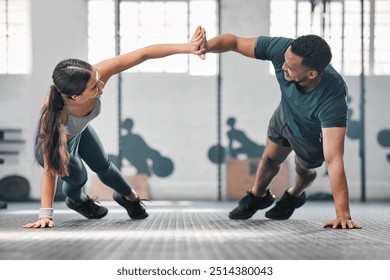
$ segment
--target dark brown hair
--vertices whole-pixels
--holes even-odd
[[[47,103],[42,107],[37,136],[37,143],[41,143],[37,147],[37,152],[41,147],[44,155],[44,163],[46,168],[51,174],[63,177],[69,175],[68,166],[70,157],[67,147],[67,140],[63,125],[61,122],[60,114],[65,104],[64,103],[63,97],[71,99],[75,95],[80,95],[84,92],[91,75],[92,66],[88,63],[84,61],[76,59],[66,59],[57,64],[52,74],[53,84],[50,89]]]

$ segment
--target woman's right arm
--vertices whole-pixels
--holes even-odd
[[[23,227],[26,228],[38,228],[53,227],[54,223],[52,219],[53,209],[53,202],[56,189],[56,184],[57,176],[52,174],[45,169],[44,173],[43,178],[41,193],[41,207],[39,210],[39,217],[37,221],[32,223],[25,224]]]
[[[198,26],[189,42],[185,43],[167,44],[156,44],[147,46],[109,59],[104,60],[94,65],[101,75],[101,79],[105,84],[110,77],[132,67],[133,67],[147,60],[161,58],[176,54],[191,54],[200,55],[205,51],[199,48],[204,40],[204,29],[200,26]]]
[[[39,217],[37,221],[32,223],[25,224],[23,227],[26,228],[38,228],[53,227],[54,223],[52,220],[53,208],[53,203],[56,187],[57,176],[53,174],[47,169],[47,165],[45,164],[46,160],[46,157],[43,151],[44,172],[41,190],[41,205],[39,211]],[[48,99],[47,95],[44,105],[47,105]]]

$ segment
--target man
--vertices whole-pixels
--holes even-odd
[[[350,213],[348,188],[343,159],[347,119],[347,104],[346,100],[347,88],[343,78],[329,65],[332,56],[330,48],[323,39],[315,35],[305,35],[294,40],[290,38],[261,36],[257,38],[244,38],[229,34],[223,34],[215,37],[205,42],[206,52],[221,53],[229,51],[234,51],[247,57],[271,61],[275,69],[275,73],[281,90],[281,101],[269,122],[268,133],[265,149],[258,167],[255,184],[239,202],[237,207],[230,212],[229,217],[233,219],[247,219],[253,216],[257,210],[266,208],[272,205],[275,199],[268,187],[270,183],[291,151],[295,152],[295,164],[296,176],[295,185],[287,190],[273,208],[267,211],[265,217],[280,220],[287,219],[292,215],[295,209],[303,205],[306,201],[305,189],[316,179],[316,172],[315,168],[320,167],[326,160],[331,188],[334,200],[337,219],[324,223],[323,227],[340,228],[362,228],[359,224],[352,221]]]

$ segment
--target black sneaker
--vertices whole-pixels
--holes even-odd
[[[139,200],[133,202],[128,200],[118,193],[114,191],[113,195],[113,199],[120,205],[126,209],[128,214],[131,219],[144,219],[148,217],[148,213],[146,211],[140,199],[137,199]]]
[[[229,218],[232,219],[247,219],[251,217],[255,214],[257,210],[266,208],[273,204],[273,203],[275,199],[274,195],[272,195],[271,191],[268,189],[265,197],[256,197],[249,191],[247,191],[247,193],[238,203],[239,205],[229,213]]]
[[[79,213],[85,217],[89,219],[99,219],[104,217],[108,213],[108,209],[102,206],[99,202],[94,199],[91,199],[88,195],[88,200],[84,202],[76,203],[67,197],[65,201],[66,205],[70,208],[74,210]]]
[[[283,220],[288,219],[293,214],[294,210],[302,206],[306,201],[307,200],[306,193],[304,192],[297,197],[295,197],[289,194],[287,190],[286,190],[282,197],[280,199],[273,208],[266,212],[265,215],[268,219]]]

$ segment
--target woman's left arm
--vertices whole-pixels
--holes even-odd
[[[104,60],[94,65],[101,75],[101,80],[106,83],[108,79],[112,76],[137,65],[149,59],[161,58],[175,54],[186,54],[191,53],[199,56],[204,50],[201,49],[201,45],[205,37],[205,31],[200,25],[194,33],[193,37],[188,43],[176,44],[156,44],[147,46],[119,56]]]

